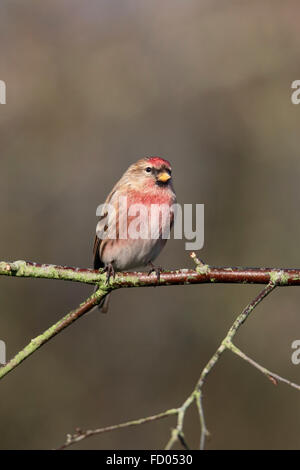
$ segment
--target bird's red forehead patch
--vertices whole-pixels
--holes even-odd
[[[152,156],[154,157],[148,157],[148,161],[154,166],[157,167],[161,167],[163,165],[167,166],[167,167],[171,168],[171,167],[170,163],[166,160],[162,158],[157,156]]]

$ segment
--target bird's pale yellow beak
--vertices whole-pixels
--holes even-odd
[[[165,171],[166,172],[163,172],[159,174],[157,179],[159,179],[157,180],[163,183],[166,183],[169,179],[170,181],[171,176],[170,174]]]

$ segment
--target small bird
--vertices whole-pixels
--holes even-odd
[[[176,197],[172,183],[171,164],[166,160],[156,156],[141,159],[131,165],[114,187],[108,196],[101,212],[99,221],[97,225],[93,251],[94,257],[94,269],[104,268],[107,273],[107,283],[111,275],[115,276],[115,271],[122,271],[148,265],[152,268],[149,273],[155,271],[159,280],[161,268],[156,268],[152,264],[163,248],[167,240],[165,234],[169,233],[174,221],[174,214],[172,206],[176,201]],[[100,302],[99,307],[103,313],[107,313],[109,294]],[[146,236],[136,237],[137,228],[146,230]],[[154,216],[151,208],[158,209],[161,213],[158,218]],[[114,215],[107,209],[108,205],[114,209]],[[126,222],[125,229],[119,224],[121,219],[122,223]],[[129,231],[133,229],[134,235]]]

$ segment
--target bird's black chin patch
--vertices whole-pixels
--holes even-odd
[[[165,182],[164,182],[157,180],[156,183],[157,186],[162,187],[167,187],[169,183],[169,181]]]

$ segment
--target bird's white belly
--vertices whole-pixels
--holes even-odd
[[[146,265],[153,261],[159,254],[166,242],[166,240],[158,239],[149,239],[119,240],[114,240],[110,249],[104,253],[102,259],[105,264],[112,263],[116,270],[126,270],[135,268]],[[109,251],[109,257],[104,255]]]

